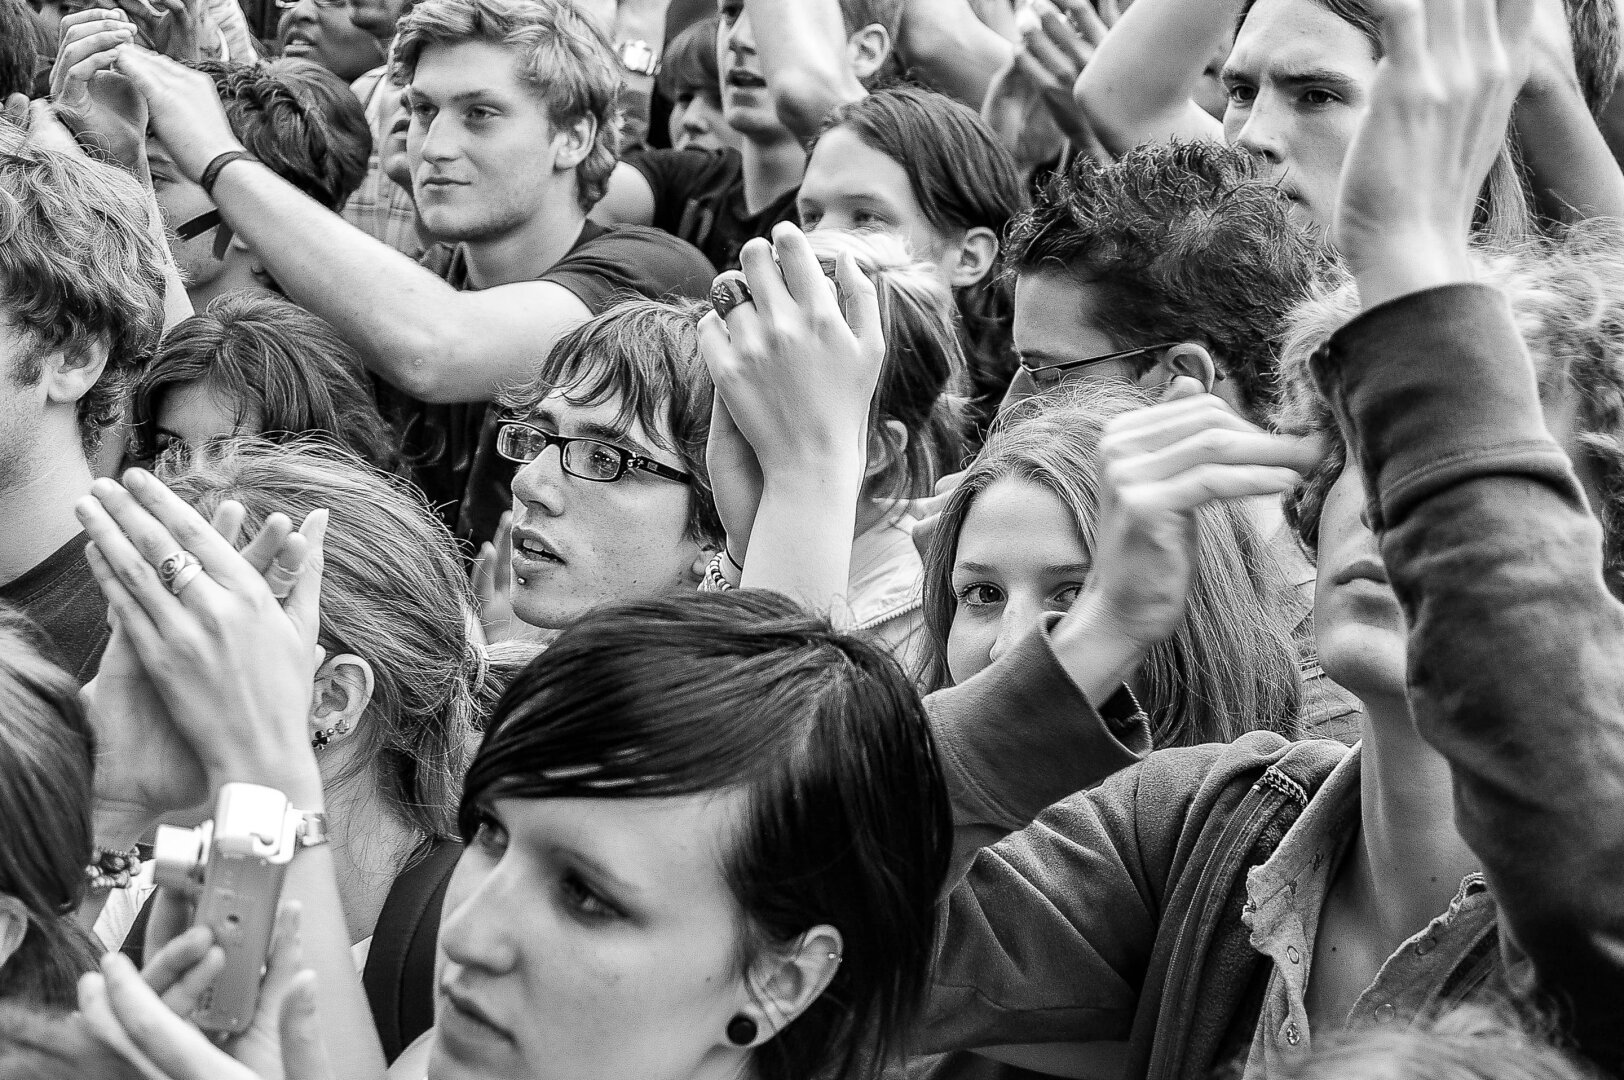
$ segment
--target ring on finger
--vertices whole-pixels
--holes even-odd
[[[200,561],[188,551],[179,550],[164,558],[157,568],[159,578],[172,594],[179,595],[182,589],[194,579],[202,570]]]
[[[742,273],[731,269],[718,276],[713,283],[709,296],[710,301],[718,316],[725,320],[732,311],[743,304],[752,302],[753,295]]]
[[[263,576],[265,581],[275,599],[284,599],[288,596],[299,579],[300,573],[299,569],[289,569],[284,567],[279,563],[273,563]]]

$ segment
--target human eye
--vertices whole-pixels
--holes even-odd
[[[804,206],[799,209],[798,214],[803,231],[810,231],[816,228],[823,215],[821,209],[809,206]]]
[[[1302,101],[1307,105],[1317,107],[1339,103],[1342,99],[1334,92],[1324,88],[1309,88],[1302,93]]]
[[[743,7],[743,0],[720,0],[718,7],[718,13],[724,26],[730,26],[736,21]]]
[[[437,111],[433,105],[422,99],[415,99],[409,102],[408,107],[413,118],[426,122],[432,119]]]
[[[469,108],[466,113],[466,118],[470,123],[479,124],[486,123],[496,118],[499,114],[496,109],[483,105],[476,105]]]
[[[1226,79],[1226,91],[1230,104],[1242,106],[1250,105],[1256,98],[1256,87],[1243,81]]]
[[[985,608],[997,605],[1003,601],[1003,593],[997,586],[984,582],[973,582],[957,590],[956,595],[960,607]]]
[[[884,217],[870,210],[858,210],[853,216],[853,226],[859,230],[884,230],[889,228],[891,223]]]
[[[577,452],[583,459],[583,467],[586,472],[595,477],[603,479],[614,477],[621,471],[624,451],[608,444],[590,440],[586,440],[576,444],[579,448]]]
[[[590,886],[579,873],[569,869],[560,879],[560,894],[565,905],[585,921],[605,921],[622,918],[624,913]]]
[[[1059,609],[1068,610],[1074,604],[1083,588],[1083,583],[1077,582],[1064,584],[1054,595],[1051,602]]]
[[[499,858],[506,850],[508,843],[508,835],[504,826],[492,815],[484,811],[478,811],[476,832],[472,842],[474,846],[492,857]]]

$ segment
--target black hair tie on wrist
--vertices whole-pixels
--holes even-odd
[[[228,165],[237,160],[258,161],[251,154],[244,150],[232,150],[218,155],[209,162],[200,176],[199,183],[205,194],[211,197],[215,185],[222,170]]]

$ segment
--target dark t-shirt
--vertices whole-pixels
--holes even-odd
[[[500,515],[509,507],[514,466],[495,454],[496,411],[486,403],[433,404],[420,402],[390,387],[379,385],[380,401],[401,431],[417,483],[458,538],[476,546],[494,537]],[[556,283],[573,293],[595,316],[625,299],[700,299],[707,295],[715,271],[694,247],[656,229],[636,226],[604,227],[588,221],[573,249],[536,280]],[[440,245],[427,251],[420,262],[460,290],[470,289],[461,249]]]
[[[734,149],[704,150],[661,150],[647,151],[627,158],[625,162],[642,173],[654,193],[654,226],[696,246],[719,271],[738,267],[740,249],[752,238],[770,236],[772,228],[782,220],[798,224],[795,188],[752,215],[746,213],[742,155]]]
[[[92,574],[85,552],[89,537],[82,532],[44,560],[8,584],[0,586],[0,601],[17,608],[44,632],[50,646],[49,655],[82,685],[94,677],[110,635],[107,619],[108,605]]]

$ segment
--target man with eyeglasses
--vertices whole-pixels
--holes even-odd
[[[1110,166],[1081,157],[1041,193],[1030,211],[1011,226],[1005,261],[1015,275],[1013,337],[1022,360],[1014,391],[1037,392],[1068,382],[1115,377],[1155,390],[1181,374],[1193,377],[1256,425],[1267,427],[1281,394],[1277,360],[1290,313],[1328,271],[1329,261],[1318,241],[1290,218],[1290,203],[1249,154],[1217,143],[1176,143],[1141,146]],[[1286,525],[1279,499],[1251,500],[1254,521],[1294,590],[1294,619],[1305,688],[1304,721],[1317,734],[1349,741],[1357,737],[1356,700],[1323,676],[1313,638],[1314,572]]]
[[[503,386],[523,380],[565,334],[624,297],[705,296],[714,273],[700,252],[664,232],[636,227],[605,229],[586,220],[616,162],[621,64],[600,28],[563,0],[424,0],[402,21],[393,58],[395,75],[412,102],[408,149],[417,209],[429,233],[456,246],[437,246],[419,265],[303,197],[255,162],[221,123],[207,87],[192,73],[138,50],[120,49],[115,65],[146,97],[152,122],[188,178],[209,189],[226,222],[249,244],[290,298],[327,320],[394,391],[388,412],[406,427],[407,450],[420,462],[415,479],[460,537],[476,543],[492,538],[506,501],[501,470],[477,476],[474,459],[495,442],[487,406]]]
[[[482,447],[518,469],[511,483],[512,536],[509,566],[512,576],[511,603],[517,618],[532,626],[552,630],[600,604],[641,599],[696,587],[709,553],[721,546],[722,536],[706,470],[705,447],[711,414],[711,395],[699,353],[696,327],[702,308],[633,300],[615,307],[568,335],[525,384],[504,394],[494,444]]]

